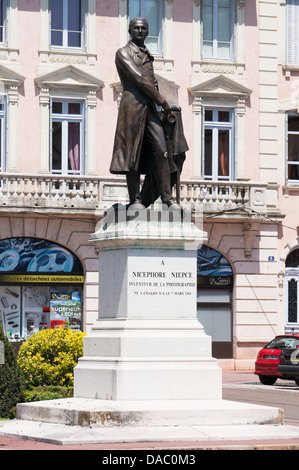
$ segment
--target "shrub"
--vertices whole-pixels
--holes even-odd
[[[8,340],[4,333],[0,321],[0,340],[4,346],[4,363],[0,365],[0,418],[13,418],[15,413],[16,403],[24,401],[23,390],[24,392],[24,379],[15,355],[11,344]]]
[[[51,385],[68,387],[73,386],[73,369],[77,364],[79,357],[83,355],[83,338],[85,333],[72,330],[67,327],[60,327],[55,329],[46,329],[39,332],[29,338],[26,342],[21,345],[18,356],[18,363],[22,370],[25,378],[27,387],[47,386]]]
[[[24,394],[25,402],[33,402],[37,401],[50,400],[64,398],[68,398],[73,396],[73,387],[49,386],[44,386],[42,387],[36,387],[30,390],[25,390]]]

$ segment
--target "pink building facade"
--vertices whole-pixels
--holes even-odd
[[[150,23],[148,46],[155,57],[156,75],[177,85],[185,133],[189,148],[181,177],[181,204],[192,211],[196,223],[202,213],[207,240],[198,253],[198,318],[212,337],[213,353],[223,367],[240,369],[253,367],[257,351],[277,334],[299,330],[298,298],[299,262],[299,218],[297,211],[299,200],[299,56],[296,38],[299,22],[299,0],[0,0],[0,123],[1,127],[0,225],[0,317],[12,342],[27,337],[42,328],[56,326],[61,318],[69,320],[72,327],[82,329],[88,333],[97,316],[98,294],[98,255],[89,240],[106,209],[117,202],[127,203],[127,192],[124,177],[110,175],[109,170],[121,89],[114,62],[115,51],[128,41],[128,22],[130,17],[147,16]]]

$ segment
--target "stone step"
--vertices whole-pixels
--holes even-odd
[[[277,408],[224,400],[147,400],[123,401],[101,400],[78,398],[67,398],[54,400],[17,404],[17,419],[22,420],[50,423],[74,426],[92,427],[135,426],[184,426],[266,424],[283,424],[283,409]]]

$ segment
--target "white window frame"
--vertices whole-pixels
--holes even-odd
[[[84,100],[67,99],[59,98],[53,98],[51,102],[50,139],[50,170],[52,174],[76,176],[84,175],[86,170],[85,134],[85,104]],[[75,122],[80,123],[80,170],[68,170],[68,123]],[[52,147],[52,136],[53,122],[62,122],[62,141],[61,170],[54,170],[52,167],[53,162]],[[79,103],[81,108],[81,114],[70,114],[66,111],[69,103]],[[53,102],[62,102],[62,113],[53,113]]]
[[[50,152],[51,144],[50,139],[51,135],[50,131],[51,127],[51,99],[75,101],[80,101],[84,102],[84,158],[85,170],[87,175],[97,175],[96,167],[97,163],[96,152],[96,141],[95,137],[97,130],[96,124],[97,120],[97,105],[98,99],[96,93],[100,88],[104,87],[104,82],[98,78],[76,67],[70,65],[65,67],[54,69],[51,73],[47,72],[35,79],[40,92],[40,118],[41,122],[40,151],[40,168],[39,172],[43,174],[50,174]]]
[[[159,57],[163,57],[163,36],[162,27],[164,12],[163,4],[163,0],[157,0],[158,2],[158,16],[157,20],[159,28],[157,48],[157,52],[151,50],[151,53],[155,56]],[[146,1],[148,0],[136,0],[139,1],[139,16],[143,18],[146,18]],[[132,0],[128,0],[127,6],[128,10],[127,17],[128,15],[128,24],[133,17],[130,16],[130,1]],[[149,35],[148,38],[150,37]]]
[[[224,75],[217,75],[207,80],[202,80],[189,87],[189,91],[193,98],[192,108],[193,112],[193,133],[194,137],[193,148],[193,177],[203,179],[202,156],[202,151],[203,113],[204,108],[233,109],[234,113],[233,142],[234,154],[233,158],[234,170],[236,180],[244,180],[248,179],[245,173],[245,123],[246,101],[252,92],[252,90]]]
[[[8,15],[8,0],[1,0],[0,5],[0,10],[2,7],[2,12],[3,22],[2,26],[0,23],[0,29],[2,29],[2,41],[0,41],[0,45],[5,46],[9,45],[8,44],[8,33],[7,35],[8,21],[7,19]],[[2,2],[2,6],[1,4]]]
[[[285,42],[286,46],[285,59],[286,66],[291,67],[299,67],[299,33],[298,29],[299,21],[299,0],[286,0],[286,20],[285,18],[286,25]]]
[[[40,57],[39,74],[44,74],[47,70],[48,63],[56,63],[57,59],[59,64],[61,63],[61,58],[63,55],[63,63],[73,63],[77,58],[87,63],[85,64],[95,66],[97,58],[96,31],[96,23],[97,19],[96,12],[96,0],[86,0],[85,31],[84,35],[86,44],[85,50],[69,48],[68,49],[58,48],[51,48],[51,19],[50,0],[40,0],[40,49],[39,53]]]
[[[81,7],[82,22],[81,39],[81,46],[77,47],[72,46],[68,46],[68,0],[60,0],[63,4],[63,36],[62,45],[53,45],[51,40],[52,26],[52,21],[50,20],[50,32],[49,30],[50,48],[52,50],[65,50],[86,51],[86,31],[87,11],[88,9],[87,4],[87,0],[82,0]],[[50,0],[50,18],[51,18],[52,1]]]
[[[230,181],[234,180],[235,174],[235,157],[234,134],[235,112],[233,108],[218,108],[206,106],[203,110],[203,123],[202,140],[203,138],[202,147],[202,160],[203,176],[205,180],[216,181]],[[229,175],[225,176],[219,176],[218,160],[219,162],[218,153],[218,136],[220,130],[229,130]],[[205,130],[209,130],[212,130],[212,175],[205,175]],[[224,111],[229,113],[230,118],[230,122],[219,122],[217,115],[219,111]],[[211,111],[213,118],[211,121],[205,121],[205,111]]]
[[[7,130],[8,132],[7,125],[7,96],[3,96],[1,97],[0,98],[0,105],[4,105],[3,106],[2,110],[0,107],[0,123],[1,127],[0,140],[1,151],[0,172],[3,172],[2,173],[7,171]]]
[[[289,135],[298,135],[299,137],[299,131],[289,131],[288,126],[288,120],[289,116],[294,115],[292,116],[297,116],[299,121],[299,114],[295,112],[287,112],[286,115],[286,170],[285,168],[286,176],[286,184],[294,185],[294,184],[298,185],[299,183],[299,175],[298,179],[289,179],[288,174],[289,176],[289,171],[288,171],[290,163],[291,164],[295,166],[298,166],[298,174],[299,174],[299,159],[297,163],[296,161],[293,162],[289,160],[289,153],[288,149],[289,143]]]
[[[236,11],[236,0],[230,0],[230,7],[232,10],[230,13],[229,17],[231,33],[231,38],[229,42],[230,50],[229,57],[223,58],[218,56],[218,46],[220,42],[218,36],[218,14],[219,6],[218,4],[219,0],[212,0],[213,18],[213,22],[212,55],[204,55],[204,43],[205,42],[203,35],[204,28],[203,21],[203,6],[204,1],[202,1],[201,22],[202,25],[201,42],[202,60],[233,61],[235,60],[235,49]]]

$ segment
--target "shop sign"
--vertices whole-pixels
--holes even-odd
[[[202,276],[197,278],[197,285],[201,287],[232,287],[233,285],[233,277],[231,276]]]
[[[232,279],[231,277],[213,276],[208,279],[208,281],[209,285],[217,287],[226,287],[231,285],[232,283]]]
[[[36,283],[70,283],[79,284],[84,283],[84,276],[78,275],[56,275],[42,274],[38,275],[32,274],[0,274],[0,284],[11,283],[19,284],[26,283],[31,283],[29,284]]]

